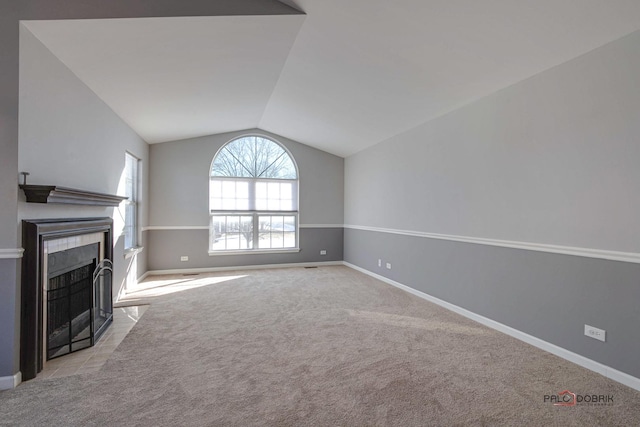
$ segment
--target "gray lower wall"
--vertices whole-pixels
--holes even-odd
[[[640,331],[638,327],[640,318],[640,265],[630,263],[491,246],[351,229],[345,229],[345,261],[541,339],[636,377],[640,379]],[[606,342],[601,342],[583,335],[585,324],[606,330]],[[377,259],[383,259],[383,268],[377,266]],[[384,267],[388,261],[393,269],[388,270]]]
[[[5,306],[5,304],[20,301],[19,289],[16,285],[17,277],[17,272],[21,264],[21,259],[0,259],[0,325],[3,329],[0,333],[0,377],[9,376],[15,374],[19,369],[19,324],[20,310],[14,305],[9,305]]]
[[[222,255],[208,256],[208,249],[209,231],[200,229],[194,230],[150,230],[146,232],[149,247],[148,266],[149,271],[180,269],[214,268],[221,267],[315,262],[343,261],[343,228],[301,228],[299,237],[300,251],[296,253],[269,253],[238,255]],[[180,257],[184,255],[189,257],[189,262],[181,262]],[[320,250],[327,250],[327,256],[320,255]]]

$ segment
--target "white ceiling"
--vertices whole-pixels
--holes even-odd
[[[301,15],[253,16],[166,18],[50,21],[30,21],[24,25],[147,142],[156,143],[255,127],[260,121],[305,16]]]
[[[257,127],[345,157],[470,102],[564,62],[640,29],[640,0],[348,0],[282,0],[306,12],[300,15],[124,19],[57,21],[30,21],[23,24],[146,141],[154,143]]]

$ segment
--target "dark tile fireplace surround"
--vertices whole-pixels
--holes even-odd
[[[73,219],[57,219],[23,220],[22,225],[23,246],[25,250],[22,269],[21,357],[20,361],[23,380],[33,379],[49,360],[93,345],[112,323],[112,218],[78,218]]]

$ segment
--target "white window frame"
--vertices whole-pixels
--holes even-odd
[[[129,198],[123,201],[124,205],[124,234],[123,238],[124,244],[124,250],[130,252],[134,251],[139,248],[139,243],[138,234],[139,228],[138,209],[140,165],[140,159],[128,152],[125,152],[125,195],[132,194]],[[126,212],[130,209],[133,211],[132,216],[133,224],[128,224],[129,216]],[[132,170],[133,176],[129,176],[130,171],[128,165],[129,162],[133,162],[133,166]],[[131,242],[127,237],[129,234]]]
[[[292,253],[299,252],[299,229],[298,212],[286,211],[217,211],[210,214],[210,226],[209,255],[225,255],[255,253]],[[213,230],[213,221],[215,217],[239,217],[247,216],[252,218],[253,248],[237,249],[212,249],[212,241],[215,237]],[[291,247],[273,248],[259,248],[259,221],[261,216],[290,216],[294,217],[295,225],[295,246]]]
[[[213,158],[209,172],[209,216],[210,214],[208,253],[212,256],[242,254],[273,253],[290,253],[299,252],[299,171],[294,158],[286,147],[272,138],[260,135],[243,135],[229,141],[221,147]],[[280,146],[290,158],[296,170],[296,179],[259,178],[243,177],[211,176],[213,164],[220,153],[227,145],[243,138],[253,136],[267,139]],[[242,249],[212,249],[215,237],[213,223],[215,217],[228,217],[232,216],[251,216],[253,227],[253,247]],[[293,216],[295,223],[295,246],[283,248],[259,248],[259,220],[261,216]],[[249,183],[248,198],[248,209],[212,209],[212,202],[211,185],[212,181],[226,181],[245,182]],[[279,210],[257,209],[256,185],[263,182],[284,182],[293,184],[292,195],[292,210]]]

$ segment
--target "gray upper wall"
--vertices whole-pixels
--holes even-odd
[[[16,222],[18,189],[18,127],[19,69],[18,65],[19,57],[19,27],[14,8],[12,3],[11,7],[0,5],[0,129],[0,249],[14,249],[18,247]]]
[[[343,225],[344,159],[262,130],[254,129],[157,144],[151,144],[150,149],[150,226],[209,226],[209,177],[212,160],[219,149],[226,143],[240,136],[247,135],[263,135],[273,139],[286,147],[294,158],[299,170],[299,222],[304,225]]]
[[[419,231],[424,232],[640,253],[640,222],[636,219],[640,208],[640,146],[638,142],[640,134],[640,31],[584,55],[424,124],[346,159],[345,164],[345,224]]]
[[[124,177],[125,151],[141,159],[141,176],[139,200],[139,222],[143,227],[147,223],[148,153],[148,145],[62,63],[26,28],[21,26],[19,136],[18,170],[30,172],[29,182],[33,184],[50,184],[112,194],[124,194]],[[76,205],[26,203],[24,194],[20,190],[18,206],[18,219],[93,217],[112,217],[114,221],[114,297],[118,294],[125,281],[126,274],[135,258],[124,259],[123,230],[123,213],[117,208],[110,208]],[[141,268],[145,265],[144,252],[138,256]]]
[[[21,171],[30,171],[29,182],[33,184],[51,184],[113,194],[117,193],[124,167],[125,150],[147,163],[148,145],[39,41],[28,29],[21,26],[19,152],[18,166]],[[20,217],[38,217],[52,215],[69,215],[88,209],[93,215],[108,213],[108,209],[65,205],[47,205],[20,203]],[[21,191],[19,201],[24,202],[24,195]]]

